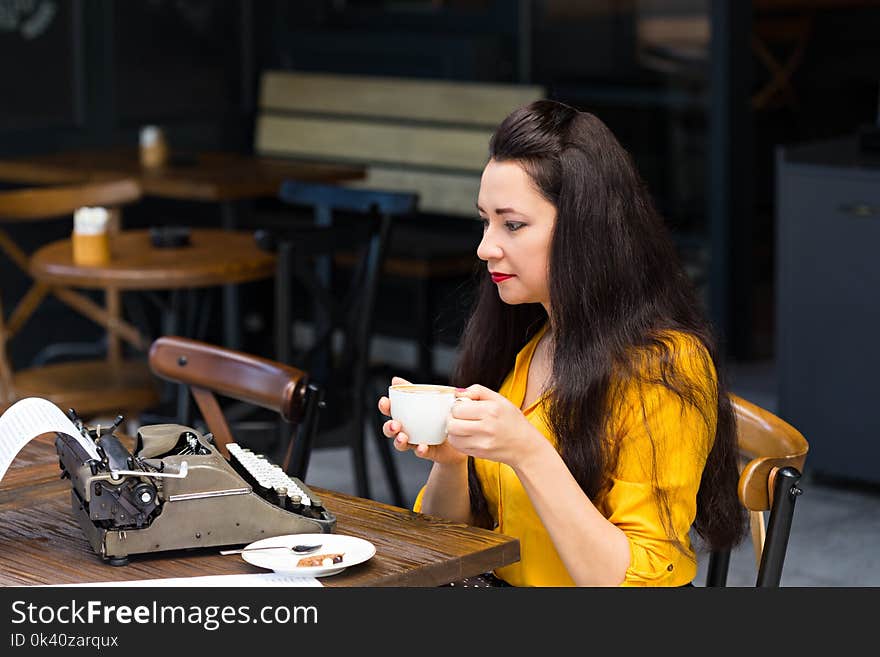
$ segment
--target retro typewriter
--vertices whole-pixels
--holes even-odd
[[[63,477],[70,478],[72,511],[95,552],[112,565],[127,565],[130,555],[163,551],[242,544],[271,536],[300,533],[331,533],[337,521],[314,492],[280,466],[234,441],[213,392],[278,411],[282,417],[297,428],[300,452],[309,450],[320,405],[320,389],[308,383],[303,372],[271,361],[182,338],[166,337],[154,342],[149,358],[153,371],[163,378],[188,384],[210,430],[203,434],[192,427],[174,423],[141,426],[133,443],[116,433],[123,418],[119,415],[112,426],[86,426],[71,409],[70,416],[81,435],[57,434],[55,444]]]

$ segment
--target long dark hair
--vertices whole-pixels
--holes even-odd
[[[554,348],[547,415],[564,462],[587,495],[595,501],[609,487],[618,452],[607,426],[627,386],[660,383],[696,409],[718,408],[714,442],[708,455],[699,488],[694,529],[711,550],[730,548],[741,540],[745,531],[744,512],[737,499],[736,428],[734,414],[723,383],[714,337],[691,284],[680,263],[670,235],[628,153],[599,118],[555,101],[541,100],[515,110],[500,124],[490,141],[489,157],[497,161],[514,161],[523,166],[538,191],[557,208],[557,217],[551,244],[549,282]],[[519,351],[548,319],[541,304],[505,305],[496,289],[485,274],[479,284],[475,306],[466,326],[453,379],[459,387],[479,383],[498,390]],[[691,350],[704,357],[705,378],[681,371],[672,330],[689,335],[705,348]],[[488,524],[487,506],[470,458],[470,488],[472,513],[480,524]],[[670,509],[654,475],[654,488],[662,518],[673,541]],[[705,390],[715,368],[718,389]],[[708,427],[714,419],[703,414]]]

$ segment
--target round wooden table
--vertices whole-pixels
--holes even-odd
[[[121,296],[122,291],[143,291],[178,290],[239,284],[274,277],[276,256],[257,247],[252,232],[220,229],[191,229],[190,244],[179,248],[157,248],[152,245],[149,230],[125,230],[110,235],[111,260],[107,265],[85,266],[73,262],[71,238],[44,245],[31,256],[30,274],[41,283],[58,288],[80,288],[104,290],[106,309],[86,301],[79,304],[77,310],[108,328],[108,356],[111,362],[122,362],[121,339],[144,351],[150,345],[141,332],[122,317]],[[163,315],[163,324],[168,332],[180,333],[179,304],[173,302]],[[177,404],[179,421],[186,422],[189,407],[187,391],[178,386]]]
[[[156,248],[151,244],[149,230],[124,230],[111,236],[111,260],[107,265],[83,266],[73,262],[71,239],[63,239],[44,246],[32,254],[30,270],[34,277],[50,285],[96,289],[129,290],[165,290],[242,283],[272,277],[275,272],[275,256],[258,248],[251,232],[216,229],[192,229],[191,244],[180,248]]]

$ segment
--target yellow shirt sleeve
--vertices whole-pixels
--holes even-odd
[[[414,502],[413,507],[413,512],[421,512],[422,502],[425,491],[426,485],[423,485],[419,491]]]
[[[686,351],[677,358],[677,365],[695,388],[702,403],[698,405],[686,402],[659,382],[634,384],[626,390],[622,414],[618,418],[616,434],[620,451],[610,490],[602,497],[601,504],[605,516],[626,534],[631,547],[631,561],[623,585],[636,586],[690,582],[696,574],[696,562],[688,533],[696,515],[696,498],[704,465],[714,439],[717,417],[715,373],[705,351],[691,352]],[[656,499],[655,487],[666,499],[670,517],[664,519]],[[669,528],[679,543],[669,538]]]

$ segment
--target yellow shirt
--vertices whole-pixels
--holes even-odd
[[[623,586],[679,586],[692,581],[696,574],[696,560],[688,535],[696,513],[696,497],[705,461],[714,439],[717,416],[715,371],[702,344],[684,333],[670,333],[677,367],[707,395],[705,409],[683,404],[677,396],[662,385],[648,383],[626,389],[619,414],[610,419],[610,436],[620,444],[619,458],[610,489],[594,503],[601,513],[626,534],[631,547],[631,560]],[[572,586],[572,581],[529,498],[512,468],[496,462],[475,458],[476,470],[498,532],[520,539],[521,560],[496,571],[497,576],[516,586]],[[529,366],[543,329],[518,353],[514,367],[498,392],[520,408],[526,392]],[[524,415],[553,444],[557,443],[549,427],[541,399],[524,410]],[[654,493],[655,483],[665,493],[671,514],[672,528],[685,552],[668,538]],[[645,364],[649,381],[657,375],[656,365]],[[413,508],[420,511],[422,491]]]

